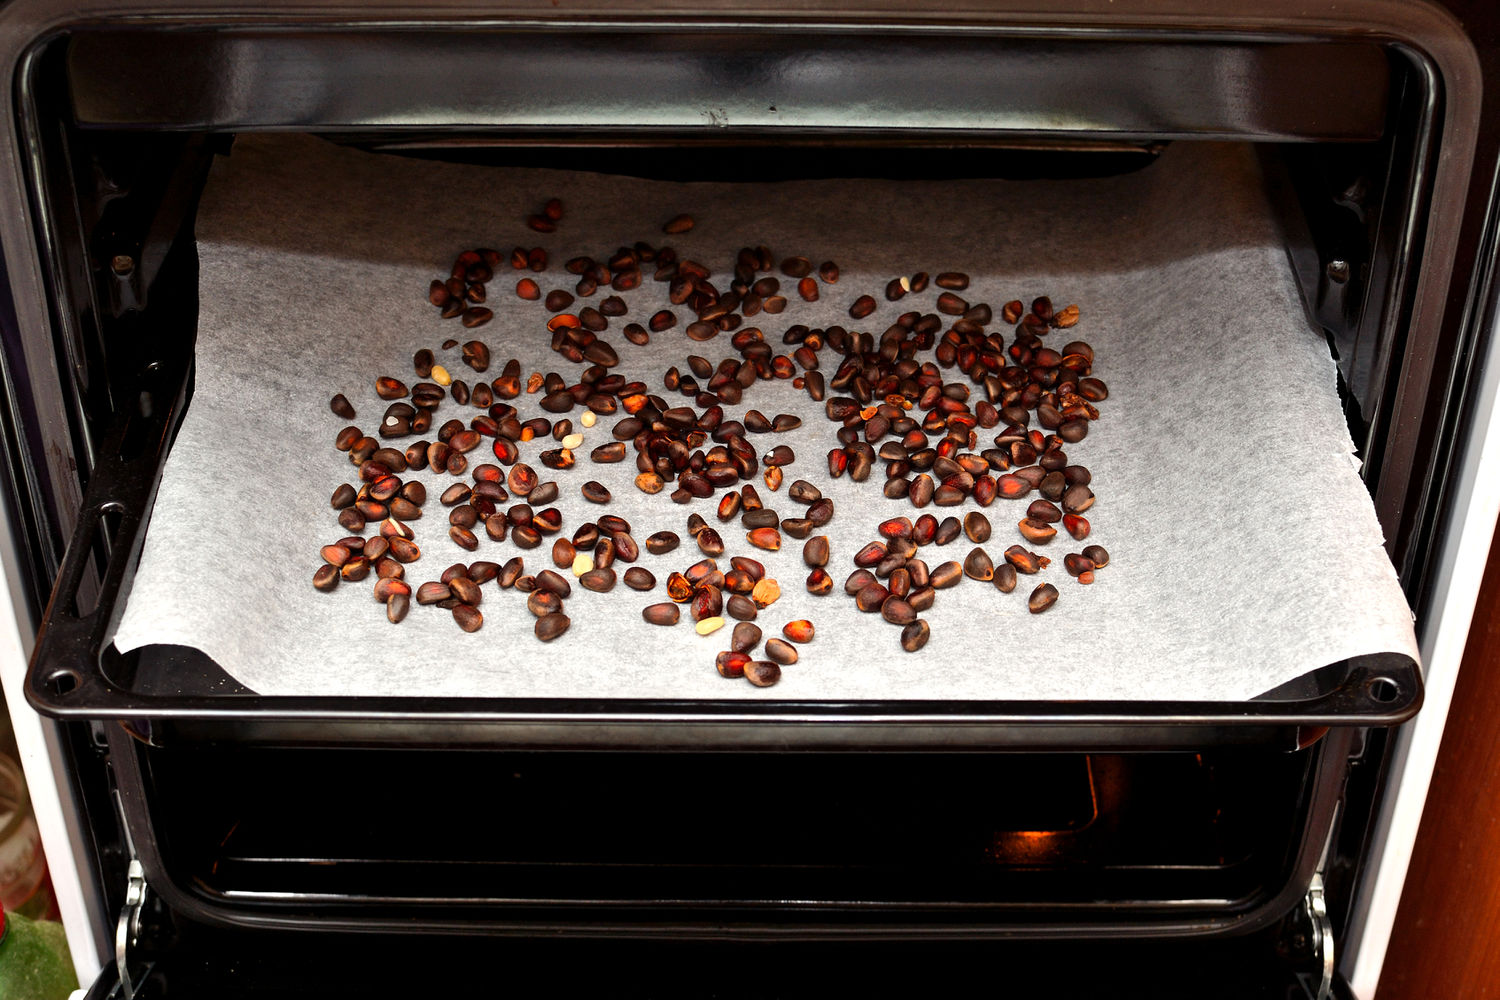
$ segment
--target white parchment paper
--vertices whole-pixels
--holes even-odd
[[[656,182],[586,173],[447,164],[351,151],[305,137],[243,137],[214,167],[198,223],[202,295],[195,393],[168,461],[141,563],[115,642],[124,650],[159,642],[196,646],[260,694],[855,699],[1245,699],[1348,656],[1391,650],[1417,657],[1413,630],[1340,414],[1328,348],[1306,321],[1252,155],[1232,145],[1177,144],[1144,172],[1102,180],[901,182],[832,180],[753,185]],[[552,258],[542,289],[573,286],[561,263],[577,253],[600,257],[638,239],[670,243],[723,276],[744,244],[840,263],[842,278],[811,305],[795,297],[782,315],[754,317],[774,345],[791,324],[855,326],[846,309],[863,292],[881,305],[861,326],[878,334],[903,310],[932,310],[938,289],[888,304],[880,292],[891,277],[920,270],[969,272],[969,302],[1048,296],[1081,307],[1078,327],[1051,338],[1089,340],[1111,394],[1091,435],[1068,452],[1094,472],[1093,537],[1113,558],[1087,588],[1064,574],[1061,555],[1082,548],[1063,534],[1041,550],[1054,564],[1007,595],[973,580],[939,593],[925,650],[904,654],[895,627],[857,611],[841,590],[854,554],[884,517],[919,512],[881,495],[882,468],[864,485],[826,475],[835,426],[790,382],[757,383],[728,414],[799,412],[805,424],[791,434],[751,436],[759,452],[788,443],[799,456],[786,479],[809,478],[833,498],[831,596],[807,595],[799,541],[772,555],[750,548],[738,523],[717,524],[714,499],[681,506],[633,488],[634,461],[599,467],[581,456],[610,439],[611,416],[589,431],[576,468],[552,474],[535,457],[551,440],[523,445],[522,457],[560,485],[565,534],[607,510],[631,521],[637,540],[669,527],[686,540],[674,554],[639,558],[659,579],[655,593],[573,591],[570,632],[548,645],[535,640],[522,594],[485,586],[483,630],[464,635],[445,610],[414,606],[406,623],[390,626],[366,582],[321,595],[310,584],[320,546],[342,536],[328,497],[354,470],[331,443],[343,422],[326,405],[341,390],[371,433],[385,408],[372,387],[382,373],[412,381],[411,354],[429,346],[456,376],[477,379],[441,341],[472,336],[426,303],[426,288],[465,247],[545,246]],[[639,609],[664,597],[666,575],[700,558],[684,527],[694,509],[718,526],[732,553],[762,558],[785,594],[758,619],[768,638],[790,619],[811,618],[818,634],[777,686],[764,690],[719,678],[712,662],[729,637],[644,624]],[[488,286],[496,320],[474,332],[493,349],[492,378],[510,356],[530,371],[581,372],[548,349],[544,307],[512,294],[519,273],[504,268]],[[694,352],[716,361],[733,353],[726,340],[694,344],[677,328],[634,348],[619,329],[667,305],[665,286],[646,280],[608,334],[627,374],[659,390],[662,371]],[[448,477],[426,473],[431,500],[415,528],[424,557],[407,569],[413,583],[435,578],[450,562],[517,555],[509,540],[466,554],[446,538],[446,510],[435,501]],[[1014,542],[1026,502],[997,500],[988,511],[993,559]],[[539,237],[521,221],[554,194],[567,205],[558,233]],[[1026,612],[1026,596],[1038,581],[1058,586],[1060,602],[1040,617]],[[580,484],[601,480],[616,497],[605,509],[581,500]],[[661,222],[685,210],[698,219],[690,234],[662,237]],[[969,542],[922,551],[930,566],[966,555]],[[766,503],[791,518],[803,508],[757,484]],[[529,573],[549,566],[550,542],[524,554]],[[478,412],[446,401],[436,421]],[[540,415],[536,396],[521,397],[522,417]],[[973,504],[931,512],[961,517]]]

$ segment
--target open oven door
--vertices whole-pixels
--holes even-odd
[[[154,946],[126,946],[122,966],[109,965],[83,996],[83,1000],[229,1000],[269,997],[292,1000],[404,995],[444,997],[472,996],[476,983],[508,981],[528,995],[541,990],[554,997],[604,993],[613,997],[789,997],[839,995],[942,995],[988,983],[1014,996],[1047,996],[1056,1000],[1092,1000],[1101,996],[1163,1000],[1292,1000],[1355,999],[1344,978],[1311,949],[1316,936],[1301,906],[1278,927],[1242,938],[1212,941],[1100,941],[919,943],[843,942],[730,943],[492,938],[393,932],[387,935],[311,935],[293,932],[229,930],[182,924]],[[143,936],[161,932],[147,921],[137,929]],[[122,987],[121,969],[129,976],[129,987]]]

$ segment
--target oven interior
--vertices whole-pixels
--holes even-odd
[[[456,909],[488,921],[561,919],[602,926],[650,917],[680,923],[942,925],[964,920],[982,924],[1184,919],[1187,900],[1198,900],[1199,914],[1252,911],[1291,877],[1318,751],[1270,755],[1242,749],[1152,754],[952,754],[545,752],[440,749],[240,748],[186,746],[142,751],[144,778],[161,856],[175,883],[208,901],[245,913],[325,911],[352,919],[428,916]]]
[[[383,153],[682,180],[766,180],[870,175],[932,183],[958,177],[1068,178],[1147,169],[1168,142],[1202,140],[1253,142],[1262,154],[1306,307],[1339,362],[1341,400],[1396,563],[1409,589],[1421,582],[1420,540],[1428,528],[1405,475],[1433,443],[1414,440],[1395,391],[1411,331],[1407,326],[1433,164],[1432,93],[1419,65],[1398,48],[1345,42],[1284,45],[1050,41],[1020,60],[999,42],[900,42],[873,34],[830,39],[815,48],[806,125],[693,128],[695,89],[729,88],[737,73],[787,76],[771,53],[806,47],[783,33],[734,43],[739,66],[719,64],[726,41],[713,36],[651,37],[607,57],[599,50],[620,40],[606,32],[571,42],[549,35],[526,39],[539,63],[591,59],[600,79],[559,81],[549,114],[573,125],[542,125],[543,112],[523,113],[476,82],[445,110],[433,110],[434,89],[484,62],[518,58],[506,38],[419,32],[240,33],[208,29],[170,33],[78,29],[38,45],[27,66],[32,215],[46,261],[70,438],[84,488],[101,455],[129,460],[154,444],[154,417],[169,411],[186,378],[196,323],[196,276],[192,237],[195,204],[213,156],[230,154],[237,132],[298,131]],[[57,514],[44,500],[64,490],[34,441],[20,436],[18,457],[32,486],[21,510],[38,525],[31,562],[44,593],[73,531],[76,500]],[[665,50],[680,58],[692,83],[677,96],[643,68]],[[982,65],[985,80],[1013,72],[1017,80],[994,95],[949,82],[953,65]],[[920,108],[901,106],[905,76],[942,67],[942,84]],[[831,110],[865,89],[880,95],[869,115],[887,115],[902,127]],[[1340,114],[1308,114],[1299,87],[1318,81]],[[315,101],[297,82],[324,70],[345,84]],[[1034,66],[1069,61],[1078,73],[1064,94]],[[113,544],[108,516],[94,539],[103,559]],[[1197,98],[1161,90],[1195,81],[1205,90]],[[225,84],[229,67],[248,76],[244,94]],[[615,101],[599,109],[597,86],[618,85]],[[1162,80],[1143,72],[1153,63],[1171,68]],[[1404,408],[1428,403],[1421,395],[1398,397]]]
[[[198,922],[244,928],[554,931],[609,936],[654,931],[727,939],[741,933],[965,936],[1206,935],[1265,926],[1291,911],[1329,843],[1329,880],[1346,887],[1354,879],[1385,742],[1378,729],[1306,733],[1302,749],[1209,746],[1196,750],[1002,753],[552,751],[379,745],[141,740],[98,718],[78,750],[110,761],[113,776],[83,793],[100,819],[120,810],[189,940]],[[1201,95],[1155,90],[1135,104],[1104,100],[1126,69],[1147,65],[1145,42],[1045,41],[1039,62],[1078,61],[1073,120],[1055,113],[1058,86],[1031,75],[1002,97],[1022,110],[1001,127],[960,120],[941,128],[884,128],[837,120],[705,131],[660,110],[693,103],[616,65],[620,99],[600,113],[599,84],[567,73],[559,86],[595,116],[571,119],[566,96],[550,107],[561,127],[508,119],[485,101],[490,83],[440,105],[432,90],[500,52],[496,40],[408,32],[239,32],[221,27],[178,34],[79,29],[40,42],[27,65],[30,207],[52,308],[50,339],[78,482],[64,485],[45,456],[53,429],[8,427],[34,591],[46,594],[76,524],[64,498],[88,489],[92,474],[156,455],[174,398],[190,391],[197,294],[192,215],[212,157],[231,154],[237,132],[294,130],[384,153],[689,179],[767,179],[847,176],[1068,178],[1149,169],[1164,143],[1204,138],[1256,143],[1287,233],[1287,249],[1310,316],[1340,363],[1340,397],[1403,584],[1416,593],[1432,519],[1414,475],[1442,447],[1416,433],[1440,399],[1395,392],[1410,339],[1434,335],[1407,325],[1437,144],[1433,92],[1414,56],[1393,46],[1311,40],[1265,56],[1244,39],[1200,40],[1170,49],[1167,61],[1204,82]],[[90,537],[98,571],[65,600],[83,617],[105,596],[111,558],[129,545],[107,510]],[[552,66],[599,55],[608,38],[557,36],[540,39],[534,58]],[[883,42],[852,37],[827,76],[845,89],[861,83],[858,53]],[[1299,115],[1306,73],[1321,65],[1333,114]],[[295,91],[298,69],[348,82],[316,97]],[[105,884],[120,884],[122,847],[105,841],[97,849]],[[945,49],[905,51],[915,73],[941,65]],[[110,683],[130,690],[138,671],[130,657],[111,664]],[[1246,72],[1203,76],[1197,59],[1218,55]],[[246,71],[262,90],[230,94],[228,66]],[[961,74],[940,74],[961,119]],[[701,37],[672,51],[720,52]],[[1216,101],[1235,80],[1249,92]],[[899,92],[901,74],[878,85]]]

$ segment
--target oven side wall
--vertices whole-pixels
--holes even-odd
[[[1492,190],[1483,253],[1489,254],[1488,276],[1477,284],[1474,308],[1487,345],[1475,358],[1476,377],[1470,407],[1462,425],[1470,428],[1451,501],[1452,519],[1438,558],[1431,604],[1435,612],[1419,625],[1426,697],[1422,712],[1400,732],[1395,746],[1385,804],[1372,837],[1373,878],[1368,878],[1351,918],[1343,970],[1359,1000],[1374,998],[1420,823],[1500,511],[1500,330],[1493,260],[1498,232],[1493,196],[1500,187],[1499,174]]]
[[[100,972],[103,943],[102,930],[107,925],[98,891],[91,883],[87,841],[78,809],[72,795],[67,752],[59,737],[59,725],[39,716],[27,705],[24,693],[26,671],[36,627],[23,592],[7,498],[0,492],[0,690],[4,690],[0,705],[8,708],[34,812],[48,862],[50,877],[80,984],[91,982]]]

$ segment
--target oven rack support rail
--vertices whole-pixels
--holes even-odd
[[[189,396],[192,364],[184,359],[148,370],[140,405],[127,412],[103,444],[39,634],[27,682],[27,697],[38,710],[58,719],[129,719],[142,732],[155,723],[230,725],[241,739],[371,738],[491,741],[537,746],[826,747],[883,745],[915,748],[1075,746],[1102,747],[1185,746],[1222,743],[1304,745],[1330,726],[1391,726],[1407,720],[1421,707],[1422,683],[1416,662],[1399,654],[1375,654],[1328,665],[1259,698],[1235,702],[769,701],[630,699],[266,697],[242,689],[202,654],[179,647],[149,647],[138,655],[121,655],[110,642],[136,570],[165,460]]]

